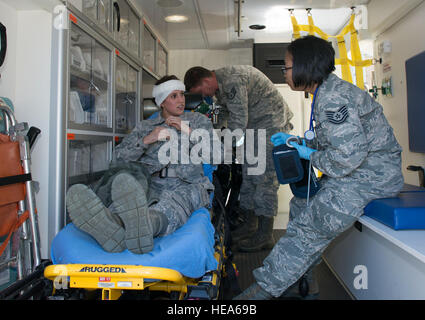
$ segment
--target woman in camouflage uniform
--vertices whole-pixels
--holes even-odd
[[[178,148],[180,160],[193,147],[196,139],[188,139],[194,129],[204,129],[209,133],[210,137],[214,137],[212,123],[206,116],[199,113],[185,112],[184,84],[174,76],[166,76],[157,82],[152,91],[157,105],[161,107],[158,117],[140,122],[134,129],[115,149],[116,160],[129,164],[118,167],[125,170],[111,170],[105,185],[110,196],[110,203],[105,203],[105,197],[83,185],[75,185],[70,188],[67,195],[67,208],[73,222],[76,226],[92,235],[106,251],[119,252],[126,248],[135,253],[145,253],[152,250],[154,237],[170,234],[187,221],[193,211],[209,205],[210,193],[214,188],[208,177],[204,176],[202,164],[163,163],[159,156],[160,150],[172,137],[177,138],[180,146],[183,138],[187,139],[190,148]],[[136,167],[143,167],[142,171]]]
[[[372,199],[395,196],[403,187],[403,177],[401,171],[401,149],[385,116],[381,105],[371,98],[368,93],[332,74],[334,70],[335,52],[331,45],[325,40],[312,36],[308,36],[291,42],[286,54],[284,71],[287,84],[295,91],[306,91],[316,96],[312,106],[315,137],[305,145],[293,144],[302,159],[311,160],[311,165],[322,172],[321,189],[307,204],[307,200],[295,197],[290,202],[290,219],[285,235],[279,240],[261,266],[253,271],[256,282],[235,299],[269,299],[280,296],[317,262],[323,252],[334,238],[352,226],[363,213],[364,208]],[[280,133],[273,136],[272,140],[275,145],[285,143],[289,135]]]

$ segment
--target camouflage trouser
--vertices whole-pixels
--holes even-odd
[[[150,188],[150,199],[158,199],[158,202],[151,206],[151,208],[159,211],[166,215],[168,219],[168,226],[164,235],[170,234],[185,223],[194,211],[202,207],[209,207],[209,195],[207,189],[201,184],[195,183],[191,184],[183,181],[178,178],[152,178]]]
[[[111,186],[114,179],[117,175],[124,172],[133,175],[140,184],[144,190],[148,190],[148,197],[150,200],[155,199],[159,201],[151,207],[163,213],[168,217],[168,227],[164,235],[171,233],[186,222],[192,213],[194,211],[200,208],[209,206],[210,197],[208,191],[208,187],[200,183],[187,183],[178,178],[166,178],[152,177],[142,164],[132,163],[117,162],[112,164],[100,180],[95,183],[92,187],[94,191],[99,197],[105,206],[107,206],[112,212],[116,213],[111,197]]]
[[[352,226],[357,219],[363,214],[364,207],[372,200],[380,197],[393,196],[394,194],[373,195],[357,191],[354,186],[333,186],[325,185],[310,201],[309,206],[305,205],[307,200],[294,197],[290,203],[291,214],[286,233],[278,242],[263,262],[263,266],[252,271],[259,285],[275,297],[279,296],[302,276],[312,265],[316,263],[332,240]]]
[[[282,131],[282,128],[268,128],[266,132],[266,141],[261,143],[266,143],[266,169],[263,175],[248,175],[247,168],[253,165],[243,164],[242,169],[242,184],[240,190],[240,208],[247,210],[254,210],[257,216],[264,216],[273,217],[277,215],[278,205],[278,197],[277,193],[279,188],[279,184],[277,178],[272,156],[273,145],[269,138],[276,133]],[[257,135],[255,135],[255,155],[258,156]]]

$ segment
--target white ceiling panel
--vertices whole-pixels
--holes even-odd
[[[170,1],[176,1],[182,4],[177,7],[160,7],[157,0],[133,0],[141,4],[142,8],[149,7],[148,11],[154,11],[157,18],[161,19],[170,14],[184,14],[190,19],[185,23],[167,24],[167,35],[164,36],[170,49],[222,49],[249,46],[254,42],[286,42],[291,40],[292,34],[292,25],[290,21],[289,8],[295,9],[294,14],[300,24],[307,24],[306,8],[312,8],[311,13],[316,24],[325,32],[332,35],[337,33],[347,22],[351,14],[350,6],[367,5],[370,0],[243,0],[241,12],[241,27],[242,31],[239,36],[236,31],[237,17],[234,0],[159,0],[163,3]],[[261,24],[267,27],[263,30],[252,30],[248,27],[253,24]]]

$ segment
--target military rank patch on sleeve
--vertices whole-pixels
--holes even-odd
[[[338,111],[325,111],[325,113],[329,121],[330,122],[334,124],[341,124],[345,122],[348,117],[348,110],[346,106],[342,106]]]

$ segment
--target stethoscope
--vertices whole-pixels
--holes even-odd
[[[308,130],[305,132],[304,137],[305,140],[310,141],[314,140],[316,136],[315,133],[313,124],[315,120],[314,117],[314,112],[315,104],[319,87],[319,85],[315,90],[311,107],[310,125]],[[307,195],[307,206],[309,205],[310,191],[311,177],[311,173],[312,167],[311,160],[309,160],[309,174],[308,178]],[[293,147],[289,144],[292,142],[295,142],[300,144],[299,138],[295,136],[288,138],[286,143],[289,147]]]
[[[318,91],[319,87],[318,85],[315,90],[311,107],[310,125],[308,130],[305,132],[304,137],[307,141],[310,141],[314,140],[315,136],[316,136],[314,130],[313,122],[315,121],[314,116],[314,109]],[[311,177],[311,173],[312,167],[311,160],[309,160],[309,174],[308,179],[307,200],[307,207],[309,204],[310,191]]]
[[[314,117],[314,113],[315,103],[317,97],[317,93],[319,88],[319,85],[315,90],[311,107],[311,111],[310,122],[309,130],[306,131],[304,135],[304,138],[309,141],[310,141],[314,140],[315,136],[314,128],[313,123],[315,121]]]

